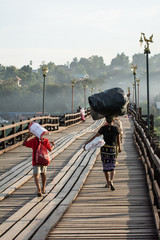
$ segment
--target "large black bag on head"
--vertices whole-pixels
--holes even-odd
[[[118,115],[118,116],[123,115],[126,113],[128,100],[126,95],[122,89],[120,88],[114,88],[106,90],[104,92],[98,93],[88,97],[88,100],[90,105],[91,111],[91,115],[94,120],[95,120],[106,117]]]

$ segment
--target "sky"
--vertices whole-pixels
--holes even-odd
[[[134,54],[144,52],[144,44],[141,48],[139,42],[141,32],[145,33],[147,39],[153,34],[153,43],[150,43],[151,56],[160,53],[160,0],[137,0],[133,1],[127,0],[45,0],[0,0],[0,29],[1,33],[0,42],[0,63],[4,66],[16,66],[18,69],[25,65],[29,65],[31,60],[33,69],[37,69],[44,60],[46,63],[53,62],[57,65],[63,65],[71,62],[75,57],[79,58],[88,58],[94,55],[102,56],[106,65],[110,64],[112,59],[118,54],[125,53],[131,61]]]

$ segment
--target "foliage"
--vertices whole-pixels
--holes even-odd
[[[150,58],[150,68],[152,72],[159,72],[160,70],[160,63],[159,65],[160,61],[160,54],[157,54],[153,56]]]
[[[84,105],[84,91],[83,86],[87,84],[86,92],[87,98],[92,92],[96,93],[100,91],[100,89],[104,90],[113,87],[121,87],[125,92],[128,86],[131,86],[133,79],[133,75],[130,69],[132,63],[138,65],[137,72],[141,79],[140,85],[141,87],[140,91],[142,98],[146,100],[146,96],[143,96],[146,86],[146,63],[144,54],[135,54],[132,58],[132,62],[129,61],[129,57],[122,53],[118,53],[111,61],[111,65],[106,65],[102,56],[94,55],[88,58],[81,57],[79,61],[76,56],[71,62],[64,65],[55,65],[54,62],[49,62],[47,65],[49,71],[45,79],[45,108],[49,113],[60,112],[71,112],[72,92],[72,87],[71,83],[75,78],[76,82],[74,88],[74,108],[75,112],[79,105]],[[19,69],[13,66],[4,66],[0,63],[0,100],[1,102],[0,111],[41,111],[42,106],[43,90],[44,79],[42,70],[42,66],[41,64],[37,70],[32,70],[32,64],[26,65]],[[151,77],[152,77],[151,85],[154,92],[154,99],[151,107],[151,111],[157,118],[158,114],[156,107],[156,102],[160,100],[160,91],[157,86],[158,85],[160,70],[159,64],[160,60],[160,53],[150,58]],[[21,80],[21,87],[17,86],[15,79],[17,75]],[[144,115],[146,112],[146,104],[144,100],[143,103],[145,104],[141,105]],[[88,78],[84,78],[85,74],[89,76]],[[94,88],[93,92],[90,88]]]
[[[156,118],[154,122],[155,126],[155,131],[156,135],[160,137],[160,116]]]
[[[137,73],[138,71],[140,75],[143,75],[145,73],[146,65],[146,56],[144,54],[140,53],[136,54],[135,53],[132,57],[132,64],[136,65],[138,66]]]

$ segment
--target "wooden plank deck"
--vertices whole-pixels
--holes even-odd
[[[35,197],[36,191],[34,182],[31,173],[31,178],[19,187],[13,191],[13,193],[0,201],[0,238],[3,240],[14,239],[21,240],[30,239],[34,240],[53,239],[148,239],[152,240],[157,239],[154,221],[151,208],[147,187],[145,173],[136,149],[134,147],[132,135],[133,133],[133,123],[131,119],[122,117],[124,131],[123,152],[119,154],[115,180],[115,184],[116,190],[113,192],[108,189],[104,188],[105,182],[99,155],[97,159],[98,150],[87,152],[83,151],[82,146],[93,133],[94,129],[99,128],[100,123],[96,123],[90,118],[84,123],[69,127],[62,131],[53,134],[49,137],[56,142],[56,147],[52,154],[53,160],[48,168],[47,179],[47,193],[46,197],[42,198]],[[18,169],[20,170],[26,160],[30,161],[31,150],[24,147],[20,147],[0,156],[0,160],[3,164],[0,167],[0,180],[11,178],[5,173],[7,172],[14,175],[14,171],[17,171],[17,166],[22,165]],[[13,188],[12,184],[9,188]]]
[[[80,154],[82,147],[87,138],[93,134],[93,129],[99,126],[99,123],[95,123],[91,118],[87,119],[85,123],[80,124],[67,128],[61,132],[54,133],[50,137],[58,142],[56,145],[55,151],[53,151],[54,161],[52,161],[48,168],[47,177],[47,189],[53,188],[56,183],[56,179],[61,179],[62,175],[66,176],[65,175],[70,166],[69,163],[70,159],[76,155]],[[42,202],[48,203],[47,197],[49,198],[52,196],[55,197],[55,189],[52,195],[50,192],[45,199],[35,198],[36,194],[36,189],[33,178],[29,180],[11,194],[0,202],[0,218],[1,222],[0,229],[0,233],[1,239],[11,239],[12,233],[14,232],[15,236],[19,234],[15,232],[20,230],[18,227],[16,231],[11,231],[11,236],[7,237],[3,234],[8,231],[12,226],[16,225],[16,222],[26,215],[32,208],[39,209],[38,204],[43,205]],[[4,166],[1,167],[2,171],[1,178],[3,174],[7,180],[9,174],[5,174],[8,172],[14,172],[18,171],[17,166],[27,159],[22,157],[17,164],[17,160],[13,165],[13,159],[11,156],[12,154],[16,160],[16,156],[23,156],[23,152],[26,148],[22,146],[17,149],[12,150],[12,152],[3,154],[5,157],[0,159]],[[31,149],[25,156],[30,158],[28,160],[31,164]],[[11,164],[4,165],[6,158],[8,163],[11,162]],[[31,221],[35,216],[30,214]],[[63,144],[64,151],[61,152]],[[63,188],[63,184],[59,184],[62,188]],[[58,145],[59,142],[62,142],[62,144]],[[12,168],[8,167],[11,165]]]
[[[118,164],[116,170],[115,182],[114,180],[116,190],[114,191],[104,188],[105,180],[102,170],[101,161],[99,156],[87,179],[78,195],[56,226],[52,228],[46,240],[57,239],[108,239],[112,240],[117,239],[150,239],[148,240],[158,239],[156,234],[155,225],[149,198],[144,168],[134,146],[132,134],[133,134],[133,124],[130,118],[121,118],[123,123],[124,131],[124,135],[122,151],[118,157]],[[32,239],[38,239],[38,232],[37,235]]]

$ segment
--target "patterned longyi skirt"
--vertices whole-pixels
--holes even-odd
[[[103,166],[103,172],[110,171],[114,170],[116,166],[116,146],[103,145],[105,146],[101,147],[101,158]]]

